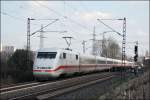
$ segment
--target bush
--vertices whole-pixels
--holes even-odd
[[[30,61],[29,59],[30,65],[27,64],[27,51],[22,49],[18,49],[18,51],[17,49],[13,55],[12,55],[8,61],[9,73],[9,75],[11,75],[13,79],[14,79],[18,82],[22,82],[29,81],[33,80],[32,68],[33,64],[33,54],[34,53],[30,52]]]

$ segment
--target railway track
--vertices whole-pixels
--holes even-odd
[[[4,85],[0,87],[0,92],[7,92],[7,91],[16,90],[16,89],[20,89],[20,88],[32,87],[32,86],[39,85],[39,84],[47,83],[47,82],[54,82],[54,81],[62,80],[63,78],[60,79],[60,78],[56,80],[50,80],[45,82],[37,82],[38,81],[24,82],[25,83],[7,84],[7,85]],[[65,79],[65,78],[64,79]]]
[[[38,99],[43,100],[49,98],[51,98],[55,96],[60,95],[66,92],[72,91],[76,89],[78,89],[82,87],[90,85],[95,83],[98,82],[102,81],[107,80],[115,76],[117,74],[113,73],[97,73],[95,74],[87,75],[79,77],[75,77],[67,79],[55,81],[56,82],[49,82],[38,84],[40,83],[32,83],[32,85],[28,84],[30,85],[23,86],[22,88],[14,88],[13,90],[11,89],[5,89],[8,91],[2,91],[0,94],[0,98],[1,100],[5,100],[26,99]]]
[[[113,77],[114,76],[106,76],[102,78],[98,78],[94,80],[90,80],[83,82],[82,82],[78,84],[73,84],[75,85],[71,84],[69,87],[69,85],[67,86],[61,87],[58,89],[50,91],[48,91],[48,93],[40,95],[37,96],[36,99],[41,100],[45,100],[50,99],[54,97],[56,97],[63,94],[76,90],[90,85],[95,84],[99,82],[101,82],[109,79]]]
[[[31,81],[27,82],[17,83],[13,83],[9,84],[9,83],[4,84],[0,84],[0,89],[5,88],[16,86],[21,85],[28,84],[36,82],[37,81]]]
[[[40,84],[40,82],[32,82],[30,83],[24,83],[11,86],[11,85],[7,87],[2,88],[1,87],[0,92],[5,92],[18,89],[21,88],[29,87],[32,86]]]

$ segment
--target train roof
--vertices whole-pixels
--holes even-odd
[[[42,49],[38,49],[37,52],[60,52],[71,53],[76,54],[78,53],[74,51],[61,48],[40,48]]]
[[[58,48],[41,48],[36,51],[40,52],[53,52],[59,50]]]
[[[71,50],[67,50],[62,48],[40,48],[42,49],[38,49],[37,52],[63,52],[68,53],[79,54],[79,53]],[[109,61],[113,61],[120,62],[121,64],[122,60],[109,58],[97,56],[96,57],[97,58],[102,60],[106,60],[107,59]],[[84,54],[80,53],[81,56],[83,57],[94,58],[95,56],[94,56],[90,54]],[[125,61],[126,63],[130,61]],[[131,61],[130,63],[132,63]]]

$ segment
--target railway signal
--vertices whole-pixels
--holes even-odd
[[[134,61],[137,62],[138,58],[138,45],[135,45],[134,52],[135,52]]]
[[[136,46],[135,44],[135,54],[137,54],[138,48],[137,44]]]
[[[137,59],[138,55],[135,55],[134,57],[134,61],[137,62]]]

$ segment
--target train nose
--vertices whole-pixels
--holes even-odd
[[[52,78],[59,77],[59,74],[58,73],[53,71],[54,70],[33,70],[33,73],[34,77],[39,78]]]

